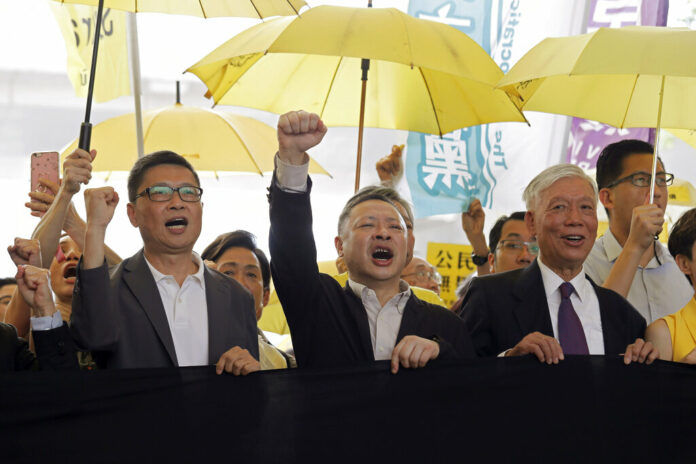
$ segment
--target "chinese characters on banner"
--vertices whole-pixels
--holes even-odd
[[[567,151],[567,162],[577,165],[587,170],[595,167],[598,155],[606,145],[625,139],[637,139],[654,142],[654,130],[646,128],[619,129],[602,123],[577,118],[573,118]],[[590,8],[586,33],[591,33],[602,27],[620,27],[632,25],[661,26],[666,26],[668,4],[667,0],[592,0]]]
[[[103,14],[100,35],[96,75],[93,98],[98,102],[108,101],[123,95],[130,95],[130,83],[126,34],[126,13],[105,8]],[[59,25],[66,44],[68,74],[77,96],[87,97],[96,22],[97,8],[83,5],[68,5],[49,2]]]
[[[521,191],[533,177],[549,165],[558,163],[566,148],[567,118],[553,115],[535,115],[529,116],[532,127],[519,123],[498,123],[462,128],[442,137],[412,132],[408,136],[405,154],[405,177],[416,217],[421,218],[441,214],[459,213],[467,208],[473,198],[478,198],[486,209],[501,213],[521,209]],[[521,56],[547,36],[570,35],[581,31],[585,0],[568,0],[561,2],[546,2],[544,9],[536,2],[524,2],[520,0],[409,0],[408,13],[415,17],[447,24],[465,33],[487,51],[504,72],[508,71]]]
[[[442,277],[441,290],[440,296],[445,302],[447,307],[451,307],[458,299],[455,292],[460,282],[475,271],[476,267],[471,260],[472,247],[468,245],[428,242],[426,260],[435,267]]]

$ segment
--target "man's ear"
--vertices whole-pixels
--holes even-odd
[[[691,260],[688,259],[688,257],[682,254],[678,254],[675,258],[675,262],[676,262],[679,268],[685,275],[689,276],[693,279],[694,276],[691,275]]]
[[[488,255],[488,260],[489,266],[491,270],[491,273],[495,273],[495,252],[493,249]]]
[[[532,237],[536,237],[537,233],[536,229],[537,225],[535,221],[534,213],[531,211],[526,211],[524,221],[529,233]]]
[[[269,288],[265,288],[263,292],[262,303],[263,307],[266,307],[268,304],[270,297],[270,290]]]
[[[337,252],[338,256],[342,257],[344,256],[343,247],[343,241],[341,237],[340,236],[336,236],[334,240],[335,247]]]
[[[127,211],[128,217],[132,226],[137,228],[138,226],[137,220],[136,218],[135,207],[134,203],[129,202],[128,204],[127,202]]]
[[[603,206],[608,210],[613,209],[615,205],[614,202],[613,193],[611,189],[607,188],[603,188],[599,190],[599,199]]]

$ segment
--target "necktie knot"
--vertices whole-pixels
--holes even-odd
[[[564,282],[564,283],[560,285],[560,290],[562,298],[562,299],[566,299],[570,298],[570,297],[574,291],[574,288],[572,284],[568,282]]]

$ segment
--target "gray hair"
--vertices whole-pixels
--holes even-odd
[[[413,225],[413,215],[409,204],[404,200],[400,196],[394,189],[382,186],[367,186],[359,191],[350,198],[344,207],[339,217],[338,226],[338,235],[343,237],[347,222],[354,207],[366,201],[373,200],[379,200],[388,203],[394,207],[401,216],[399,209],[396,204],[397,203],[404,207],[408,216],[407,220]]]
[[[558,180],[566,178],[579,178],[586,181],[592,187],[595,204],[598,200],[598,189],[595,180],[589,176],[578,166],[571,164],[559,164],[550,167],[544,170],[539,174],[528,184],[523,193],[522,198],[526,205],[527,211],[532,211],[537,205],[542,193]]]

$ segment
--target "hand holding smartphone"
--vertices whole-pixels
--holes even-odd
[[[30,187],[32,192],[39,192],[50,193],[55,196],[58,192],[52,192],[41,184],[38,179],[43,178],[57,184],[59,183],[59,156],[58,152],[37,152],[31,154],[31,183]]]

